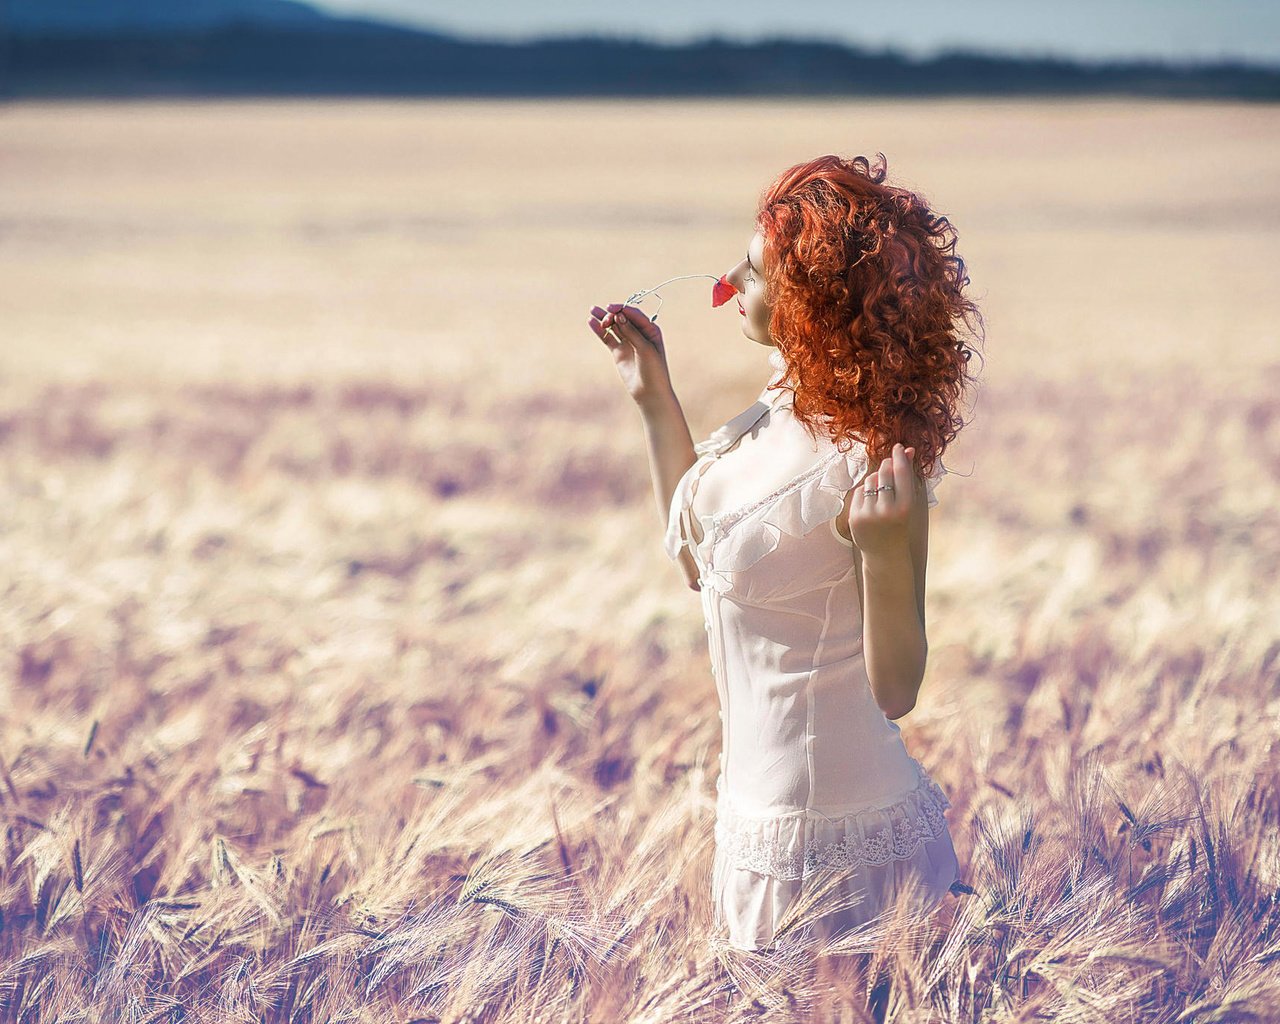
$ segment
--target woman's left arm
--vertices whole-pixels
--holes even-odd
[[[928,649],[925,622],[925,586],[928,540],[928,508],[923,480],[913,466],[914,451],[897,444],[878,470],[868,475],[852,494],[848,521],[850,532],[860,552],[863,581],[863,646],[865,666],[875,699],[889,719],[901,718],[913,709],[924,675]],[[888,484],[895,488],[867,497],[864,491]]]

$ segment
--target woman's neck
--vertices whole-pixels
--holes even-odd
[[[779,350],[775,346],[770,353],[768,359],[772,371],[767,383],[771,385],[779,382],[785,379],[787,372],[786,362]],[[768,393],[770,403],[775,404],[791,393],[787,390],[776,390]]]

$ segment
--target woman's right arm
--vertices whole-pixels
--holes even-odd
[[[613,303],[604,308],[594,306],[588,324],[613,355],[620,378],[641,414],[655,498],[664,533],[674,492],[682,476],[697,459],[687,422],[671,383],[661,329],[636,307]],[[680,551],[679,564],[688,586],[698,591],[697,567],[686,545]]]
[[[697,458],[685,416],[673,389],[664,393],[655,395],[646,401],[636,403],[640,409],[655,497],[663,530],[667,527],[669,513],[675,490],[681,479]],[[687,545],[680,549],[678,562],[690,589],[699,590],[698,570]]]

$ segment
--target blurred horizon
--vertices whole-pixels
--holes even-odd
[[[460,6],[412,0],[204,0],[176,6],[164,0],[0,0],[0,31],[17,38],[27,35],[94,35],[242,27],[306,30],[362,26],[440,35],[462,42],[506,46],[535,46],[553,41],[598,39],[603,45],[766,47],[771,44],[847,47],[864,54],[887,53],[907,61],[929,61],[957,53],[1013,61],[1067,61],[1088,66],[1122,62],[1154,62],[1182,67],[1234,63],[1280,70],[1280,6],[1237,0],[1211,6],[1183,0],[1162,4],[1154,14],[1143,0],[1088,0],[1066,7],[979,0],[962,8],[932,0],[899,9],[871,10],[861,19],[857,6],[823,0],[779,14],[776,7],[751,0],[735,5],[731,19],[671,0],[647,3],[645,20],[635,20],[629,6],[575,0],[549,8],[498,2]]]
[[[1216,64],[1177,63],[1164,59],[1089,61],[1076,57],[1032,58],[1001,54],[988,39],[982,49],[954,49],[928,58],[831,37],[821,39],[779,38],[753,42],[718,37],[700,42],[629,38],[595,34],[543,39],[482,39],[455,25],[438,32],[359,17],[295,0],[206,0],[176,7],[165,0],[9,0],[4,8],[5,58],[0,78],[0,95],[10,98],[185,96],[503,96],[514,97],[777,96],[1112,96],[1280,102],[1280,68],[1234,60]]]
[[[313,0],[311,5],[333,15],[375,18],[396,24],[472,38],[511,42],[586,34],[663,43],[695,42],[715,37],[740,44],[775,39],[834,42],[872,49],[889,48],[918,59],[958,50],[1021,58],[1058,58],[1093,61],[1154,58],[1174,62],[1246,61],[1280,65],[1280,5],[1234,0],[1209,5],[1190,0],[1173,0],[1155,4],[1141,0],[1083,0],[1071,5],[983,0],[961,5],[932,0],[897,7],[826,0],[784,7],[755,0],[735,3],[731,13],[674,0],[656,0],[645,5],[646,17],[637,21],[634,5],[590,0],[568,0],[553,6],[527,5],[512,0],[466,5],[435,3],[428,0]]]

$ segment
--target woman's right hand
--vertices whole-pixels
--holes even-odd
[[[639,403],[672,389],[661,329],[638,308],[612,302],[606,307],[593,306],[588,324],[610,351],[623,384],[632,399]]]

